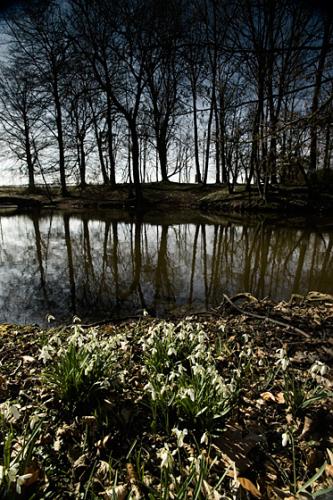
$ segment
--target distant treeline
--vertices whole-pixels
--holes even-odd
[[[333,15],[312,3],[293,0],[96,0],[40,1],[11,9],[1,23],[5,55],[1,64],[0,107],[2,152],[15,158],[17,171],[26,173],[30,188],[34,189],[36,178],[47,183],[59,178],[63,196],[67,194],[67,183],[74,180],[83,187],[91,180],[113,186],[118,182],[132,182],[139,200],[142,182],[173,179],[185,181],[228,183],[231,189],[240,178],[249,186],[254,183],[263,191],[273,182],[308,181],[318,168],[328,169],[332,158],[333,86]]]

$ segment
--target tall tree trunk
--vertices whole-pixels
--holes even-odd
[[[194,138],[194,143],[195,159],[196,177],[196,181],[197,183],[201,183],[201,176],[199,156],[198,132],[197,113],[197,102],[196,85],[196,81],[191,81],[192,92],[193,108],[193,116]]]
[[[80,155],[79,160],[80,180],[80,184],[81,188],[85,188],[86,186],[86,156],[84,144],[84,140],[81,136],[79,140],[79,145]]]
[[[309,169],[310,173],[316,172],[317,166],[317,129],[316,114],[319,108],[319,102],[322,80],[326,59],[329,49],[329,42],[332,32],[332,28],[333,24],[332,20],[327,18],[328,19],[324,19],[324,29],[322,43],[315,78],[315,84],[312,102],[312,106],[311,110],[312,114],[311,118],[312,122],[310,130],[310,162]]]
[[[28,120],[27,116],[24,114],[24,123],[25,145],[25,149],[28,171],[29,184],[29,188],[30,192],[35,190],[34,168],[31,151],[30,134],[30,132]]]
[[[103,154],[102,138],[102,134],[100,130],[99,130],[97,118],[93,103],[91,99],[89,99],[89,103],[92,114],[92,120],[95,137],[96,142],[97,146],[99,159],[101,170],[104,185],[108,185],[110,182],[106,168],[105,162]]]
[[[225,143],[225,118],[224,93],[224,89],[221,88],[219,92],[219,97],[220,111],[219,115],[220,133],[220,153],[221,159],[222,179],[222,183],[229,183],[229,177],[227,168],[226,164]]]
[[[214,104],[215,126],[215,152],[216,156],[215,160],[216,166],[216,184],[220,184],[221,180],[220,175],[220,136],[219,117],[217,103],[216,93],[214,93]]]
[[[161,174],[162,180],[166,182],[167,180],[168,182],[167,160],[167,147],[166,138],[163,130],[160,130],[156,135],[157,144],[157,148],[159,159]]]
[[[66,183],[65,162],[64,144],[63,135],[62,112],[58,88],[58,83],[55,78],[54,87],[54,100],[56,116],[57,139],[59,152],[59,167],[61,187],[61,191],[63,196],[68,196],[69,194]]]
[[[142,205],[142,201],[143,201],[141,185],[140,176],[139,153],[139,142],[136,124],[134,120],[129,120],[129,127],[131,138],[132,152],[131,150],[132,156],[132,170],[134,186],[135,191],[136,205],[138,206]]]
[[[111,186],[115,186],[116,182],[115,173],[115,161],[113,147],[113,124],[112,115],[111,100],[109,96],[107,94],[107,123],[108,145],[108,150],[110,165],[110,175],[109,177]]]
[[[204,171],[203,184],[207,184],[208,175],[209,163],[210,155],[210,151],[211,131],[212,124],[214,105],[213,106],[213,101],[212,99],[211,103],[209,116],[207,128],[206,150],[205,159],[205,167]]]

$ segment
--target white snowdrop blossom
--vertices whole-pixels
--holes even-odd
[[[21,414],[20,413],[20,405],[16,404],[11,404],[8,400],[0,405],[0,414],[2,414],[3,418],[7,421],[13,420],[16,421],[20,418]]]
[[[185,428],[182,430],[177,429],[179,428],[173,428],[172,431],[172,435],[173,433],[176,437],[177,439],[177,445],[179,448],[183,447],[184,443],[184,439],[187,434],[188,434],[188,430]]]
[[[43,346],[40,352],[39,357],[43,362],[45,365],[47,361],[52,359],[51,352],[54,350],[48,346],[44,345],[46,346]]]
[[[290,441],[290,436],[288,432],[282,434],[282,446],[284,447],[288,446],[287,445]]]
[[[24,485],[27,480],[31,478],[33,474],[32,473],[28,473],[20,476],[19,475],[16,481],[16,490],[18,494],[21,494],[21,489],[22,485]]]
[[[242,337],[245,343],[248,343],[249,339],[249,335],[247,334],[243,334]]]
[[[209,441],[207,432],[206,432],[201,436],[200,443],[203,444],[208,445],[208,443]]]
[[[280,359],[285,358],[287,355],[286,350],[284,348],[280,348],[276,350],[277,356]]]
[[[173,455],[176,453],[177,449],[172,452],[171,452],[167,443],[166,443],[163,448],[157,451],[157,455],[160,460],[161,460],[160,467],[162,469],[168,469],[172,467],[174,462]]]
[[[329,369],[327,365],[322,362],[318,360],[311,366],[310,371],[310,373],[313,375],[319,374],[322,376],[326,375],[328,373]]]
[[[182,399],[189,398],[193,403],[195,400],[195,394],[193,389],[191,388],[187,388],[185,389],[181,389],[180,391],[180,395]]]
[[[175,355],[177,354],[176,349],[172,346],[168,348],[167,355],[170,356]]]
[[[282,357],[284,358],[280,358],[276,361],[275,365],[280,365],[283,371],[287,371],[286,370],[289,365],[289,359],[286,357]]]
[[[172,382],[180,375],[176,372],[174,371],[170,371],[172,372],[169,375],[169,381]]]
[[[156,399],[156,393],[155,389],[151,383],[151,381],[144,386],[144,391],[150,392],[151,393],[151,397],[154,402]]]
[[[20,464],[11,464],[9,468],[7,473],[9,481],[10,482],[14,482],[16,481],[19,465]]]
[[[203,369],[202,365],[197,364],[192,367],[193,375],[203,375],[204,373],[204,367]]]

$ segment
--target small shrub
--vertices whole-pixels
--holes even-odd
[[[154,428],[159,422],[168,432],[172,425],[177,421],[190,426],[199,431],[211,430],[219,426],[223,417],[231,410],[234,395],[230,384],[225,383],[216,368],[213,356],[206,337],[201,327],[195,324],[187,323],[181,323],[175,326],[171,323],[164,323],[163,328],[152,329],[144,341],[144,361],[148,379],[145,389],[149,396],[149,404],[152,412]]]
[[[104,342],[100,343],[94,331],[85,334],[81,328],[76,326],[74,335],[69,339],[66,345],[60,344],[57,351],[51,349],[52,353],[47,359],[48,363],[44,371],[44,379],[47,385],[51,387],[57,397],[64,403],[66,407],[74,411],[79,411],[84,408],[96,406],[105,392],[116,379],[116,354],[112,341],[108,345]]]

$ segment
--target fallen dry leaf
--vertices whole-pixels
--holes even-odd
[[[110,499],[123,500],[127,497],[129,491],[128,485],[124,484],[125,485],[120,485],[113,487],[107,489],[101,493],[102,498],[106,500]]]
[[[270,401],[270,400],[274,402],[276,401],[276,399],[274,395],[270,392],[264,392],[260,394],[260,397],[265,401]]]
[[[333,477],[333,465],[329,464],[326,464],[325,471],[327,475]]]
[[[283,392],[280,392],[276,394],[275,398],[277,403],[280,404],[285,404],[285,400]]]
[[[138,486],[138,479],[137,474],[132,464],[127,462],[126,467],[127,473],[129,481],[131,485],[131,492],[132,498],[136,499],[140,499],[142,495]]]
[[[313,423],[313,420],[310,418],[306,416],[305,415],[303,429],[301,435],[299,436],[304,438],[308,433],[309,433]]]
[[[243,477],[239,477],[238,475],[237,480],[240,484],[245,490],[250,492],[251,494],[257,498],[261,498],[261,494],[254,484],[248,479]]]

